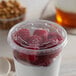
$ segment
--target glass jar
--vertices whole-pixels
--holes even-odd
[[[57,22],[61,25],[66,29],[68,33],[73,34],[75,34],[76,36],[76,0],[57,0],[56,5],[56,16]]]

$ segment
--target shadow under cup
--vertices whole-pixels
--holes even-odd
[[[14,59],[15,63],[16,71],[17,76],[25,76],[23,75],[32,76],[30,75],[35,76],[58,76],[60,64],[61,56],[61,52],[64,46],[66,45],[67,41],[67,34],[65,30],[59,25],[53,22],[45,20],[34,20],[30,21],[26,21],[18,24],[11,29],[8,35],[8,42],[13,49],[14,51],[13,50]],[[40,29],[44,29],[48,30],[52,32],[56,32],[61,33],[59,34],[63,37],[63,41],[59,44],[53,47],[46,49],[39,50],[35,50],[24,48],[18,45],[14,42],[12,38],[12,34],[22,28],[26,28],[30,30],[31,34],[35,31],[33,30]]]

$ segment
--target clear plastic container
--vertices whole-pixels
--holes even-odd
[[[9,45],[13,48],[14,61],[15,61],[16,72],[17,76],[25,76],[23,75],[32,76],[30,75],[35,76],[58,76],[59,72],[61,57],[61,52],[64,46],[66,45],[67,41],[67,34],[66,32],[62,27],[55,23],[50,21],[44,20],[31,20],[33,21],[28,21],[20,23],[13,27],[10,31],[8,35],[8,41]],[[34,31],[38,29],[44,29],[48,31],[55,32],[59,33],[61,36],[62,38],[63,36],[63,41],[59,44],[55,46],[45,49],[39,50],[35,50],[24,48],[18,45],[14,42],[12,38],[12,34],[19,30],[20,29],[24,29],[22,28],[26,28],[30,30],[30,31],[32,35]],[[37,58],[40,59],[34,62],[33,60],[35,55],[36,58],[37,56],[36,60]],[[28,57],[30,57],[32,61],[28,60]],[[44,42],[43,44],[46,44],[47,42],[46,43]]]

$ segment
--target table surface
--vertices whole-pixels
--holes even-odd
[[[76,42],[75,41],[76,41],[76,36],[73,35],[68,35],[68,42],[65,48],[63,49],[63,57],[62,58],[61,68],[60,68],[60,76],[76,76]],[[8,34],[8,31],[0,31],[0,58],[1,56],[4,56],[4,57],[11,57],[12,59],[13,55],[12,55],[12,50],[8,44],[7,42],[7,34]],[[49,11],[47,10],[46,13]],[[29,0],[26,0],[26,1],[29,1]],[[31,15],[33,16],[33,13]],[[47,14],[45,14],[46,16]],[[38,0],[35,1],[38,1]],[[52,3],[50,4],[51,5]],[[48,8],[49,9],[49,7]],[[37,13],[37,14],[39,14]],[[30,6],[31,7],[31,6]],[[30,11],[29,11],[30,12]],[[49,14],[49,13],[48,13]],[[28,16],[27,16],[28,17]],[[28,19],[29,19],[29,18]]]

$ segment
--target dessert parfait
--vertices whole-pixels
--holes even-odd
[[[33,21],[28,21],[20,23],[13,27],[10,31],[8,37],[8,41],[11,46],[13,49],[14,60],[15,62],[16,72],[17,76],[32,76],[30,75],[35,76],[58,76],[60,63],[61,57],[61,53],[62,49],[65,45],[67,41],[67,36],[65,31],[62,27],[55,23],[49,21],[43,20],[31,20]]]

